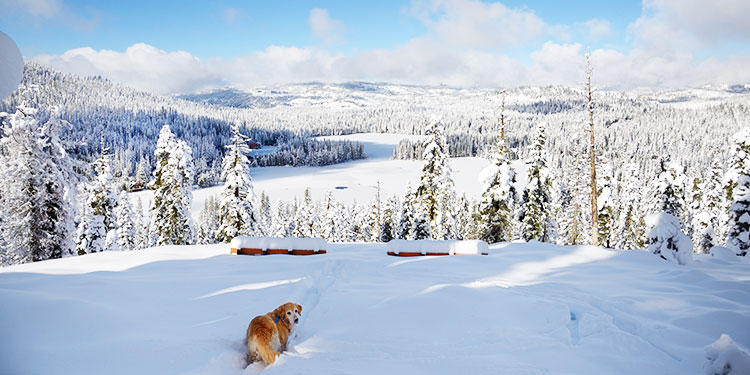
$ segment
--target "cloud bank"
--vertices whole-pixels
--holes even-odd
[[[136,88],[162,94],[181,93],[228,85],[247,89],[261,85],[311,81],[338,82],[357,80],[429,85],[444,84],[461,87],[512,87],[522,85],[555,85],[580,86],[584,79],[584,46],[578,42],[566,41],[565,27],[549,24],[527,9],[512,9],[502,4],[471,0],[414,0],[407,12],[424,24],[428,32],[391,49],[373,49],[344,54],[331,51],[326,47],[343,41],[345,26],[341,21],[331,18],[327,10],[315,8],[309,12],[310,34],[324,44],[316,46],[272,46],[231,59],[213,58],[202,60],[184,51],[166,51],[144,43],[133,44],[123,52],[82,48],[70,50],[60,55],[40,55],[32,59],[58,70],[84,75],[101,75]],[[595,85],[619,90],[637,87],[667,88],[692,87],[708,84],[750,83],[750,56],[739,54],[722,59],[711,58],[699,60],[692,54],[709,44],[721,41],[750,42],[750,26],[741,17],[750,13],[750,1],[727,0],[724,8],[696,0],[645,0],[641,17],[631,23],[627,31],[633,45],[626,50],[602,48],[591,50]],[[606,20],[594,19],[584,24],[589,38],[597,38],[610,34],[612,25]],[[505,50],[519,46],[536,46],[524,62],[508,57]]]

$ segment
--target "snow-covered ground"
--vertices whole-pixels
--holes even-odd
[[[0,336],[3,344],[0,359],[0,374],[252,374],[262,370],[257,364],[245,369],[243,339],[249,320],[291,300],[304,306],[301,321],[286,352],[264,374],[374,374],[397,373],[424,374],[701,374],[705,356],[704,349],[726,333],[741,347],[750,348],[750,263],[730,263],[700,255],[690,267],[668,263],[644,251],[611,251],[587,246],[565,247],[536,243],[492,244],[490,256],[397,258],[386,256],[384,244],[332,244],[327,255],[300,257],[282,255],[258,257],[228,255],[228,245],[162,247],[129,253],[111,252],[9,267],[0,269]]]
[[[380,182],[383,199],[391,195],[404,196],[407,181],[414,185],[418,183],[423,162],[419,160],[390,160],[394,148],[401,139],[418,140],[421,136],[397,134],[386,134],[367,133],[342,136],[321,137],[327,139],[348,140],[362,142],[367,159],[320,167],[268,167],[251,169],[255,195],[260,196],[261,192],[265,192],[271,200],[290,201],[296,197],[301,199],[306,188],[310,188],[313,200],[322,200],[330,190],[336,199],[341,200],[349,204],[356,200],[361,205],[374,199],[378,181]],[[450,158],[453,181],[459,194],[466,194],[470,197],[478,197],[481,193],[481,184],[477,182],[478,173],[490,163],[484,158],[472,157]],[[222,185],[209,188],[193,190],[192,217],[197,219],[205,201],[210,195],[220,195]],[[140,197],[145,210],[153,198],[153,191],[143,191],[132,194],[132,197]],[[522,169],[519,163],[518,169]]]

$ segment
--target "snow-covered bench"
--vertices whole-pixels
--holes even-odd
[[[412,256],[433,256],[470,254],[475,255],[488,255],[489,251],[488,244],[481,240],[406,240],[397,239],[389,241],[387,254],[393,256],[411,257]]]
[[[230,250],[231,254],[244,255],[267,255],[278,254],[301,255],[326,254],[327,242],[320,238],[264,237],[237,236],[230,243]]]

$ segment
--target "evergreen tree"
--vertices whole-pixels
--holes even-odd
[[[515,172],[507,158],[504,137],[501,137],[494,149],[491,164],[482,171],[479,178],[482,185],[482,197],[479,203],[477,221],[480,228],[479,238],[489,243],[512,240],[513,227],[512,218],[515,207],[516,191],[514,185],[516,181]]]
[[[115,210],[116,223],[117,227],[117,233],[118,237],[117,242],[121,250],[126,251],[131,251],[137,249],[137,229],[136,218],[129,198],[126,192],[122,191],[119,197],[119,203]]]
[[[545,130],[546,124],[541,123],[538,128],[538,133],[532,149],[532,155],[528,162],[529,167],[527,184],[523,193],[521,207],[519,211],[521,238],[527,241],[534,239],[544,242],[555,242],[557,235],[557,226],[551,212],[552,206],[551,188],[552,182],[551,172],[547,166],[548,155],[547,155]]]
[[[61,257],[70,254],[72,247],[69,235],[73,228],[73,209],[69,198],[77,176],[73,169],[73,162],[68,156],[60,139],[62,128],[68,124],[59,119],[54,109],[50,121],[40,126],[36,118],[36,109],[20,105],[4,124],[0,168],[4,182],[0,187],[0,207],[5,220],[2,227],[5,246],[0,252],[4,252],[2,259],[5,264],[15,264]]]
[[[745,127],[734,136],[735,147],[732,162],[732,167],[737,175],[736,183],[732,193],[732,203],[729,209],[730,224],[730,228],[727,240],[727,247],[733,249],[738,256],[745,256],[750,248],[750,128]]]
[[[619,190],[621,210],[615,228],[615,247],[621,249],[629,250],[638,249],[643,249],[645,245],[643,240],[645,229],[642,225],[642,219],[643,215],[640,208],[639,202],[641,198],[640,177],[637,165],[630,163],[623,168],[622,178],[622,182]]]
[[[136,250],[141,250],[149,247],[149,226],[148,215],[144,214],[141,198],[137,196],[136,203],[134,207],[134,221],[136,225]]]
[[[82,217],[78,227],[76,235],[77,251],[77,255],[84,255],[90,253],[96,253],[106,250],[106,231],[104,223],[104,216],[100,214],[95,214],[96,209],[95,202],[92,198],[90,194],[82,210]]]
[[[218,235],[219,223],[220,219],[219,212],[219,204],[215,196],[211,195],[205,200],[204,205],[199,215],[197,230],[197,239],[199,244],[211,244],[216,243]]]
[[[255,198],[249,172],[250,165],[248,157],[250,150],[247,144],[247,139],[239,132],[239,125],[233,124],[232,129],[233,135],[232,144],[227,147],[230,151],[224,156],[222,177],[225,181],[220,198],[219,217],[220,217],[217,241],[226,242],[239,235],[251,235],[255,232],[257,220],[253,204]]]
[[[598,169],[598,180],[597,185],[598,193],[597,197],[598,211],[598,228],[599,244],[604,247],[609,248],[613,247],[614,243],[613,239],[614,223],[614,198],[612,188],[613,171],[611,166],[605,158],[601,157],[600,167]]]
[[[450,177],[450,167],[448,163],[448,151],[441,123],[433,120],[428,127],[423,156],[424,161],[420,183],[416,188],[417,214],[414,220],[414,226],[411,231],[415,239],[433,238],[440,239],[449,239],[455,237],[455,215],[453,211],[455,196],[454,184]]]
[[[657,179],[656,189],[652,198],[652,210],[658,212],[665,212],[670,214],[681,220],[684,229],[684,218],[688,215],[686,214],[685,191],[685,184],[686,178],[684,174],[684,168],[679,164],[675,162],[669,162],[662,160],[660,163],[660,173]]]
[[[185,142],[176,140],[168,125],[164,125],[160,133],[155,154],[157,163],[152,186],[155,190],[154,197],[150,211],[151,219],[149,232],[151,244],[157,246],[174,244],[175,245],[194,244],[195,231],[190,213],[190,207],[192,200],[192,152]]]
[[[378,240],[381,242],[388,242],[397,237],[396,232],[398,223],[397,208],[401,206],[396,196],[391,196],[386,201],[382,212],[380,226],[380,237]]]
[[[292,235],[296,237],[305,238],[312,238],[316,236],[317,232],[316,224],[317,218],[317,210],[312,200],[310,188],[306,188],[302,201],[296,212],[295,219],[296,224]]]
[[[258,222],[256,228],[256,234],[259,235],[265,236],[269,235],[269,231],[271,227],[272,223],[272,209],[268,195],[263,191],[260,197],[260,204],[258,218]]]
[[[718,244],[725,243],[729,228],[728,224],[729,218],[729,202],[726,200],[722,191],[722,181],[723,171],[718,161],[713,161],[705,183],[702,204],[702,210],[708,213],[714,234],[714,244]]]
[[[416,208],[416,196],[410,182],[407,182],[405,196],[401,206],[398,225],[396,232],[398,239],[411,239],[411,229],[413,225]]]

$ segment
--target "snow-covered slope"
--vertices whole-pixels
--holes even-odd
[[[291,339],[289,349],[265,374],[396,373],[425,374],[700,374],[705,360],[704,347],[715,342],[725,332],[741,347],[750,347],[750,263],[728,263],[700,255],[689,267],[671,264],[643,251],[611,251],[590,247],[560,247],[541,243],[491,245],[491,256],[388,258],[384,244],[330,244],[329,254],[306,257],[281,256],[228,256],[228,245],[164,247],[129,253],[110,252],[3,268],[0,272],[0,334],[3,344],[0,373],[27,374],[254,374],[262,370],[257,364],[245,369],[243,339],[249,320],[289,300],[303,304],[302,322]]]

